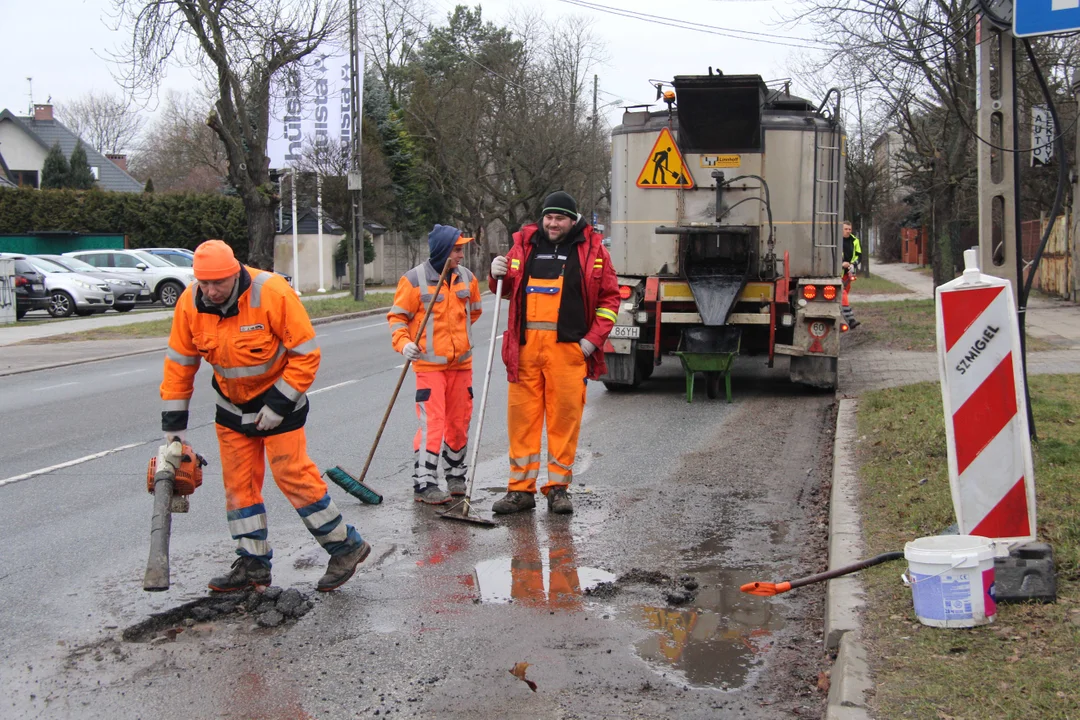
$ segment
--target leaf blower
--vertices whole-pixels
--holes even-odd
[[[154,592],[167,590],[170,585],[169,551],[172,513],[186,513],[189,509],[189,497],[202,483],[202,469],[208,462],[189,445],[183,444],[175,437],[167,444],[159,447],[157,455],[149,460],[147,472],[147,489],[154,498],[149,555],[143,585],[145,591]]]

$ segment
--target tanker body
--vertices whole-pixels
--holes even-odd
[[[841,316],[844,171],[844,131],[839,119],[839,93],[831,90],[819,107],[784,90],[769,89],[758,75],[710,75],[674,77],[673,91],[664,92],[667,110],[629,109],[612,133],[612,208],[609,247],[623,297],[618,319],[607,346],[609,373],[603,380],[610,389],[631,388],[646,380],[666,355],[676,352],[761,354],[772,367],[776,356],[789,356],[791,380],[823,388],[836,388],[841,333],[848,329]],[[719,373],[707,373],[710,397],[715,397],[720,380]]]

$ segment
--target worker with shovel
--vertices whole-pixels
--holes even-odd
[[[416,374],[416,410],[419,426],[413,442],[414,456],[413,486],[415,501],[440,506],[449,502],[451,497],[466,496],[466,449],[473,402],[472,373],[472,326],[481,315],[482,307],[478,282],[472,272],[460,264],[464,258],[464,247],[473,238],[463,237],[457,228],[436,224],[428,235],[430,259],[406,272],[398,282],[393,305],[387,316],[391,331],[393,348],[411,362]],[[437,477],[440,453],[449,494],[439,488]],[[425,323],[428,305],[432,306],[430,322]]]
[[[511,251],[492,260],[490,286],[495,292],[498,278],[503,278],[502,297],[509,298],[508,325],[504,336],[502,353],[508,376],[508,426],[510,442],[510,476],[507,494],[492,505],[493,513],[506,514],[533,509],[541,461],[542,432],[546,421],[548,454],[547,482],[542,489],[548,500],[548,511],[565,515],[574,512],[567,489],[571,483],[588,379],[596,380],[607,371],[603,347],[616,320],[620,301],[617,277],[601,237],[577,212],[576,200],[566,192],[558,191],[546,197],[541,214],[542,228],[536,224],[526,225],[513,235]]]
[[[319,591],[331,591],[349,580],[372,547],[341,517],[315,464],[307,455],[304,426],[309,409],[306,392],[314,380],[321,356],[314,330],[302,302],[280,275],[240,265],[227,243],[207,239],[194,252],[193,269],[196,280],[177,300],[164,362],[162,427],[167,442],[185,437],[195,376],[203,358],[213,367],[213,387],[216,392],[216,431],[219,442],[229,530],[237,545],[232,571],[209,582],[210,590],[225,592],[271,584],[271,548],[267,540],[267,518],[262,492],[267,455],[274,480],[318,542],[331,555],[327,569],[316,585]]]

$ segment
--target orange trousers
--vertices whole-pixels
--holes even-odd
[[[464,480],[467,474],[466,451],[473,402],[472,371],[468,369],[421,372],[416,373],[416,409],[419,425],[413,444],[415,460],[413,478],[414,487],[421,487],[428,483],[436,483],[440,452],[442,457],[445,479],[450,480]]]
[[[271,472],[278,487],[297,511],[309,531],[331,555],[345,554],[364,542],[358,532],[344,521],[332,499],[317,467],[306,454],[306,434],[303,428],[279,434],[262,437],[251,437],[218,424],[216,428],[219,442],[226,501],[227,518],[231,535],[238,541],[237,554],[258,557],[268,564],[273,553],[267,539],[267,521],[262,492],[265,473],[265,458],[269,455]]]
[[[575,550],[570,533],[552,529],[549,539],[547,577],[547,586],[545,590],[544,569],[534,523],[527,523],[523,528],[523,536],[515,537],[511,567],[511,597],[517,602],[530,607],[548,607],[553,609],[580,610],[583,604]]]
[[[508,490],[535,493],[541,461],[542,428],[547,427],[547,481],[541,490],[546,495],[552,487],[569,485],[573,478],[573,467],[586,397],[587,364],[578,343],[559,343],[555,329],[526,329],[526,343],[520,348],[518,381],[508,385],[508,407],[509,454],[511,467]]]

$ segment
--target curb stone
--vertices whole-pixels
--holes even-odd
[[[831,682],[825,718],[829,720],[869,720],[865,699],[865,692],[871,688],[870,673],[859,631],[861,626],[860,612],[866,598],[862,580],[857,573],[827,581],[824,627],[824,640],[827,651],[838,651],[831,672]],[[829,567],[836,567],[858,561],[864,553],[857,503],[857,465],[855,456],[857,400],[841,399],[839,405],[834,443],[834,456],[830,511]]]

